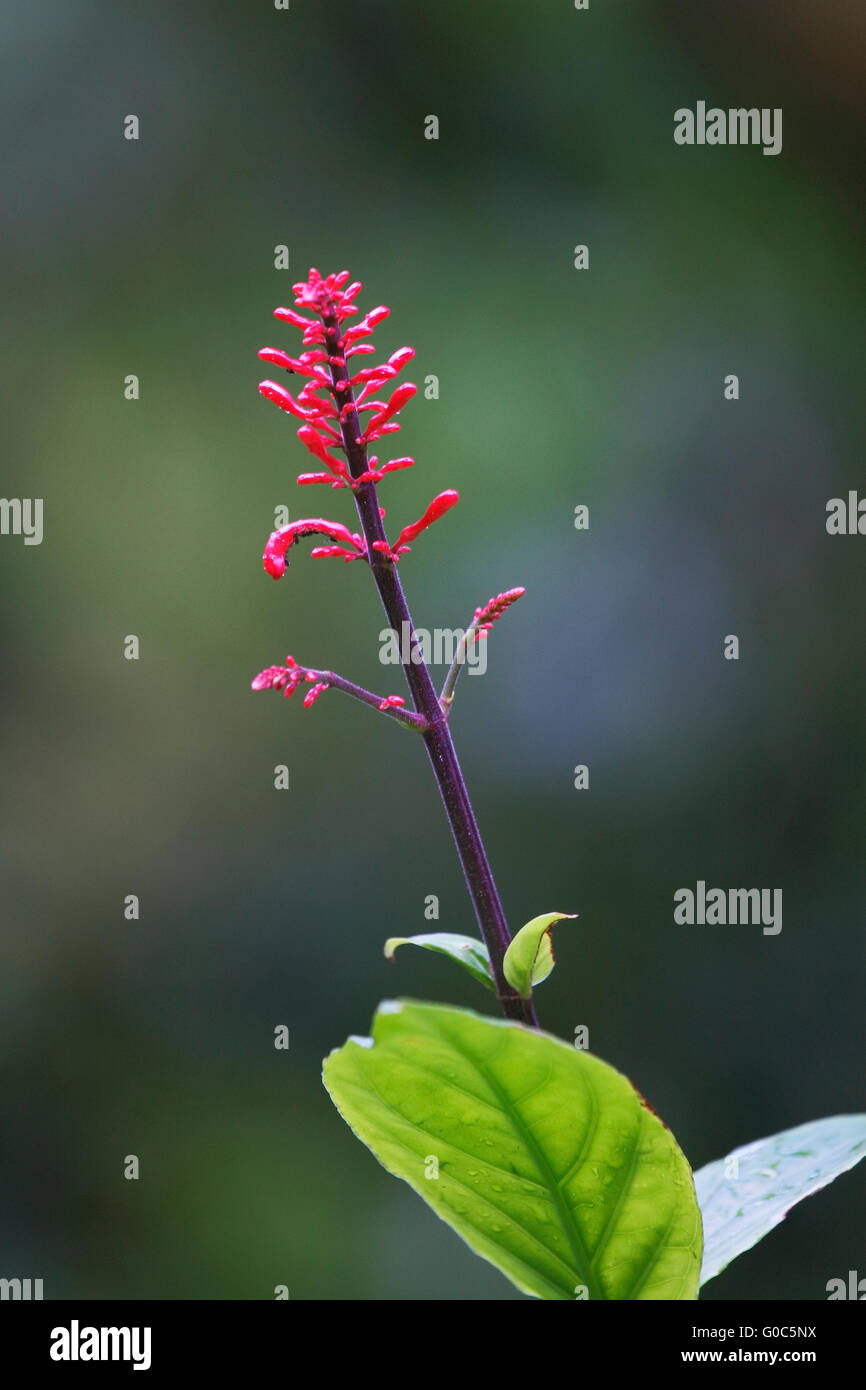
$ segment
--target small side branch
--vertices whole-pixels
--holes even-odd
[[[483,607],[476,609],[473,619],[463,636],[457,647],[453,661],[439,697],[439,703],[447,717],[453,702],[457,682],[461,669],[465,663],[469,647],[474,642],[484,640],[492,626],[507,610],[516,601],[525,594],[525,589],[521,586],[503,592],[490,599]]]
[[[260,672],[251,683],[255,691],[270,689],[280,690],[289,699],[300,685],[309,685],[303,704],[309,708],[329,687],[339,690],[421,734],[428,730],[428,722],[422,715],[404,708],[405,701],[399,695],[381,696],[369,691],[331,671],[302,666],[289,655],[284,666],[272,666]]]
[[[340,690],[367,705],[392,718],[406,727],[422,733],[427,730],[427,722],[422,715],[406,709],[398,702],[401,698],[396,696],[380,696],[365,689],[331,671],[320,671],[305,667],[305,679],[332,688]]]
[[[460,673],[466,661],[467,652],[471,643],[476,640],[486,640],[486,637],[476,638],[479,628],[479,621],[475,618],[465,632],[457,646],[452,664],[448,672],[439,697],[440,705],[447,715],[453,702]]]

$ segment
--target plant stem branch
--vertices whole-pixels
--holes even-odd
[[[453,702],[457,682],[465,661],[469,646],[478,627],[478,620],[474,619],[464,633],[456,649],[453,661],[445,680],[439,698],[439,703],[447,715]]]
[[[406,727],[418,732],[424,732],[427,726],[426,721],[422,715],[396,706],[388,706],[383,709],[384,698],[363,688],[331,671],[321,670],[314,668],[303,667],[304,672],[318,681],[324,682],[331,688],[342,691],[363,703],[392,718]]]
[[[444,805],[482,937],[487,945],[501,1006],[507,1018],[538,1026],[532,1001],[522,999],[504,978],[503,959],[511,937],[446,719],[423,656],[394,561],[373,548],[373,541],[387,541],[374,482],[368,480],[354,490],[355,504],[368,547],[370,568],[383,606],[393,632],[410,634],[410,660],[404,664],[404,673],[417,710],[427,724],[423,738]],[[349,379],[349,369],[340,354],[342,344],[336,314],[330,309],[322,315],[336,403],[340,413],[341,432],[350,472],[355,480],[368,470],[367,451]]]

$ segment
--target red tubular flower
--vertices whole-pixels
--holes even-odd
[[[347,330],[344,336],[346,346],[353,345],[359,339],[369,335],[377,324],[385,319],[390,314],[390,310],[387,306],[381,305],[371,310],[355,325]]]
[[[380,465],[376,457],[369,458],[369,468],[355,480],[357,484],[368,481],[377,482],[389,473],[412,467],[415,460],[409,456],[390,460]],[[380,512],[384,517],[384,510]]]
[[[298,313],[293,309],[285,307],[279,307],[274,310],[274,316],[306,331],[315,325],[313,321]]]
[[[395,390],[386,406],[372,417],[362,438],[365,444],[373,441],[386,431],[382,427],[417,393],[417,387],[412,383],[404,383]]]
[[[319,518],[314,518],[294,522],[271,533],[264,551],[263,560],[265,570],[275,578],[281,578],[286,568],[285,554],[301,537],[312,534],[323,534],[338,544],[336,549],[328,548],[319,553],[341,554],[348,559],[364,558],[366,553],[363,538],[358,534],[351,533],[344,525]]]
[[[327,354],[319,350],[300,354],[300,358],[293,358],[283,350],[271,347],[266,347],[259,350],[257,355],[261,359],[290,372],[308,377],[314,377],[320,374],[316,369],[319,364],[327,362]]]
[[[297,402],[288,390],[277,383],[270,380],[265,380],[259,383],[258,389],[263,396],[276,404],[283,410],[303,420],[315,419],[315,413]]]
[[[430,504],[421,518],[417,521],[402,529],[392,548],[381,542],[374,542],[374,548],[386,554],[393,560],[397,560],[399,556],[410,548],[410,543],[421,533],[453,507],[460,497],[457,491],[450,489],[438,495]]]
[[[332,546],[321,546],[313,548],[310,553],[312,558],[323,557],[337,557],[343,558],[346,562],[361,558],[357,552],[337,545]]]
[[[325,484],[329,484],[333,489],[338,489],[347,485],[347,483],[339,478],[335,478],[333,474],[325,473],[306,473],[298,476],[297,481],[298,485]]]
[[[330,453],[320,433],[313,426],[305,425],[298,430],[298,437],[315,457],[319,459],[334,475],[349,482],[349,477],[345,460],[336,457]]]

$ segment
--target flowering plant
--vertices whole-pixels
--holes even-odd
[[[358,527],[317,517],[291,522],[270,534],[262,558],[268,575],[283,577],[290,549],[309,536],[323,539],[310,554],[367,564],[393,631],[410,633],[402,664],[409,695],[375,695],[332,671],[302,665],[291,656],[255,676],[253,690],[280,689],[286,698],[305,685],[304,705],[310,707],[328,688],[344,692],[421,736],[436,780],[462,866],[480,937],[441,933],[387,940],[385,954],[407,943],[446,954],[495,995],[505,1019],[498,1020],[467,1010],[403,1000],[379,1005],[371,1038],[351,1038],[324,1061],[324,1084],[347,1123],[389,1171],[403,1178],[478,1252],[528,1294],[547,1299],[696,1299],[699,1287],[780,1222],[790,1207],[866,1155],[866,1115],[842,1116],[805,1125],[735,1151],[694,1174],[668,1128],[624,1076],[588,1052],[538,1030],[532,993],[554,968],[550,930],[569,913],[549,912],[510,932],[461,771],[450,728],[456,683],[471,644],[485,641],[492,626],[526,591],[509,588],[475,609],[440,693],[436,691],[415,632],[398,569],[414,542],[459,501],[456,490],[440,491],[420,517],[389,540],[377,487],[391,473],[414,466],[408,455],[382,460],[369,449],[401,429],[400,413],[417,391],[412,383],[392,385],[415,351],[401,346],[379,365],[361,367],[355,359],[375,352],[369,337],[390,311],[381,305],[360,316],[356,301],[363,287],[344,271],[323,277],[314,269],[295,288],[295,308],[276,308],[275,317],[301,330],[303,350],[295,357],[275,346],[261,349],[259,358],[305,381],[297,394],[271,379],[259,384],[261,394],[299,422],[298,437],[319,465],[297,481],[352,493]]]

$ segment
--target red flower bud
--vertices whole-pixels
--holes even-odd
[[[303,677],[303,670],[299,667],[290,654],[286,659],[285,667],[273,666],[269,667],[259,673],[251,683],[251,687],[254,691],[258,691],[271,689],[282,690],[285,698],[290,698]]]
[[[304,697],[303,704],[305,708],[311,707],[321,695],[325,691],[329,688],[329,683],[324,681],[315,683]]]
[[[332,473],[340,477],[347,478],[348,472],[345,462],[341,459],[329,453],[325,443],[317,431],[311,425],[304,425],[298,431],[298,437],[315,457],[319,459]]]
[[[327,484],[336,489],[346,486],[346,482],[328,473],[306,473],[298,476],[297,481],[298,485]]]

